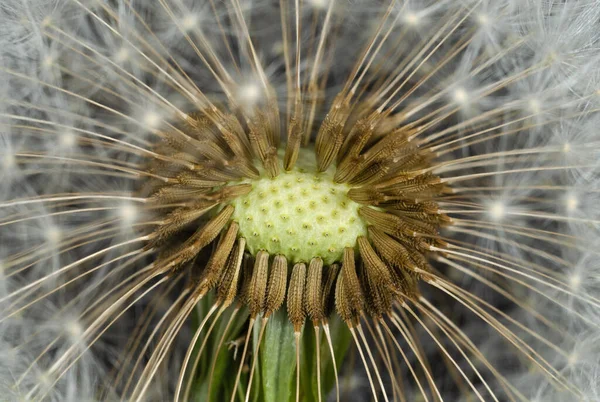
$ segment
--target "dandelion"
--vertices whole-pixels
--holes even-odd
[[[596,28],[600,10],[593,2],[487,0],[285,1],[281,2],[162,0],[156,2],[80,0],[46,2],[10,0],[0,5],[2,90],[1,107],[0,294],[1,388],[9,400],[145,400],[314,401],[359,399],[380,401],[503,400],[594,400],[598,398],[599,271],[598,264],[598,163],[599,35]]]

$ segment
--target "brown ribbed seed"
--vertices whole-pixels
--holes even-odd
[[[268,318],[272,314],[279,309],[285,299],[287,280],[287,259],[282,255],[277,255],[272,262],[267,289],[266,300],[264,310],[264,318]]]
[[[178,185],[171,185],[167,186],[164,186],[158,189],[155,193],[150,196],[149,202],[156,204],[167,204],[176,203],[181,201],[185,201],[189,199],[197,199],[208,193],[211,189],[207,188],[197,188]]]
[[[181,131],[172,131],[164,134],[163,142],[167,147],[177,151],[194,150],[196,154],[206,158],[219,160],[227,158],[227,154],[216,144],[212,140],[204,139],[199,140],[192,137]],[[188,156],[192,156],[192,154],[187,152]]]
[[[321,258],[313,258],[309,264],[306,282],[305,301],[305,308],[308,315],[312,320],[314,325],[317,325],[325,318],[324,313],[322,299],[322,280],[323,262]]]
[[[297,160],[303,135],[303,121],[302,117],[303,115],[301,99],[300,100],[299,91],[296,96],[295,104],[293,113],[288,125],[288,139],[285,151],[284,160],[284,169],[287,171],[291,170],[294,166]]]
[[[216,107],[208,113],[210,119],[215,122],[219,131],[231,150],[236,156],[250,158],[250,154],[247,141],[244,141],[244,130],[240,124],[239,120],[233,114],[223,114]]]
[[[333,102],[332,107],[326,116],[321,125],[318,132],[315,144],[315,148],[317,159],[317,166],[319,171],[325,171],[336,157],[343,143],[343,129],[347,120],[350,111],[350,107],[345,99],[346,95],[343,93],[339,93]]]
[[[281,133],[280,132],[280,119],[278,99],[277,100],[276,92],[272,86],[268,85],[266,89],[266,93],[267,101],[268,121],[269,125],[268,127],[267,134],[270,144],[277,149],[280,144]]]
[[[439,208],[435,202],[431,201],[421,201],[414,199],[404,199],[402,200],[394,201],[385,204],[385,207],[404,212],[413,212],[431,214],[438,214]]]
[[[360,254],[370,276],[376,277],[378,282],[380,282],[384,285],[390,287],[393,285],[389,268],[381,260],[365,236],[359,236],[357,239]]]
[[[276,177],[279,173],[279,166],[276,146],[270,142],[269,127],[270,123],[268,118],[263,111],[255,108],[253,117],[248,119],[247,121],[249,128],[248,136],[254,153],[261,161],[270,178]]]
[[[378,205],[383,203],[389,201],[383,192],[372,187],[367,186],[365,187],[351,188],[348,192],[348,197],[355,202],[362,204],[371,205]]]
[[[335,292],[335,299],[336,309],[341,318],[347,323],[347,325],[353,327],[358,325],[363,311],[363,294],[356,270],[354,254],[354,249],[347,246],[344,250],[343,262],[340,274],[338,275]]]
[[[233,248],[226,262],[225,267],[219,281],[217,288],[217,301],[224,307],[229,306],[233,301],[238,291],[238,281],[240,274],[240,268],[243,262],[243,258],[245,246],[245,238],[240,238]]]
[[[394,214],[421,222],[431,224],[438,226],[444,224],[448,224],[452,222],[452,221],[447,215],[443,214],[430,213],[422,212],[407,212],[393,209],[391,210]]]
[[[208,179],[200,176],[189,171],[184,171],[177,176],[176,179],[178,183],[185,186],[200,187],[215,187],[225,185],[227,181],[221,181],[214,179]]]
[[[252,279],[254,260],[250,253],[243,252],[243,255],[241,269],[239,275],[240,277],[238,285],[238,289],[237,300],[240,305],[247,305],[251,279]]]
[[[265,305],[268,273],[269,254],[266,251],[262,250],[257,253],[251,278],[246,296],[247,298],[247,303],[251,317],[256,317],[259,313],[263,311]]]
[[[205,247],[215,239],[229,220],[234,210],[234,206],[228,205],[222,209],[219,213],[198,230],[189,238],[165,261],[157,261],[157,266],[162,266],[175,267],[183,264],[189,261],[197,255],[201,249]]]
[[[348,136],[348,142],[349,144],[347,154],[339,161],[334,177],[334,182],[339,183],[346,182],[360,171],[361,167],[359,161],[364,159],[360,157],[360,153],[367,143],[373,134],[374,129],[381,117],[380,113],[376,111],[365,117],[360,118],[353,126]]]
[[[366,301],[372,315],[377,317],[381,317],[390,311],[394,297],[394,282],[389,269],[381,260],[377,255],[366,238],[360,235],[357,240],[364,267],[363,271],[365,279]]]
[[[230,172],[213,166],[209,166],[205,163],[195,163],[189,173],[205,179],[224,181],[236,180],[240,176],[234,172]]]
[[[238,222],[231,222],[229,227],[219,242],[215,250],[212,254],[202,274],[202,279],[203,285],[209,290],[213,288],[219,279],[224,268],[227,260],[232,251],[238,233],[239,227]]]
[[[293,266],[288,289],[287,304],[287,308],[289,320],[293,324],[295,332],[300,332],[306,316],[306,312],[304,306],[304,299],[306,275],[306,265],[303,263],[298,263]]]
[[[165,242],[169,237],[183,229],[187,225],[200,218],[217,204],[212,202],[204,201],[201,203],[197,203],[196,207],[192,208],[185,207],[179,208],[171,212],[157,229],[152,233],[150,242],[148,243],[147,248],[152,248]]]
[[[378,211],[372,208],[366,207],[361,207],[359,210],[359,214],[363,217],[370,223],[384,232],[398,237],[409,236],[416,236],[417,234],[413,227],[404,220],[396,216],[386,212]]]
[[[347,155],[358,157],[370,141],[376,129],[382,121],[382,113],[378,110],[374,110],[364,117],[360,118],[354,124],[349,135]]]
[[[383,232],[373,226],[368,226],[368,232],[369,236],[380,256],[389,264],[403,270],[413,271],[418,267],[412,260],[409,253],[405,247]]]
[[[348,180],[348,184],[356,186],[362,186],[370,184],[377,181],[386,175],[392,170],[393,166],[386,162],[376,162],[367,165],[366,167],[360,169],[358,173],[355,176]]]

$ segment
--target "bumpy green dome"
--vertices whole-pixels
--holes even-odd
[[[249,251],[254,254],[263,248],[271,254],[283,254],[291,262],[303,261],[307,262],[314,257],[321,257],[326,265],[341,260],[344,247],[354,247],[358,236],[366,235],[366,225],[358,213],[359,204],[355,203],[346,196],[349,189],[347,185],[333,183],[334,167],[322,173],[317,172],[311,151],[303,150],[295,167],[289,172],[284,171],[278,176],[272,179],[265,176],[250,182],[254,188],[248,194],[236,198],[231,204],[236,208],[232,218],[240,224],[240,234],[246,238]]]

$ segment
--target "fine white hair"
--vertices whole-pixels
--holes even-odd
[[[458,303],[455,312],[463,332],[505,377],[495,375],[487,382],[499,398],[518,394],[535,401],[561,401],[574,396],[552,383],[571,384],[583,401],[600,400],[600,162],[600,2],[593,0],[410,0],[391,2],[372,0],[312,0],[303,5],[299,70],[307,94],[306,103],[329,104],[352,73],[355,62],[378,28],[390,37],[373,45],[372,64],[364,69],[379,74],[356,92],[390,84],[390,88],[368,101],[399,103],[394,112],[400,122],[419,121],[434,112],[441,117],[436,128],[419,135],[419,146],[428,147],[438,163],[432,171],[448,183],[453,194],[439,200],[440,209],[456,220],[442,235],[473,252],[466,257],[458,251],[434,258],[453,282],[490,304],[498,321],[493,329]],[[109,382],[144,308],[168,311],[170,299],[121,303],[112,312],[116,324],[97,321],[117,303],[125,278],[135,278],[152,261],[136,230],[152,223],[139,193],[145,160],[176,120],[218,104],[233,103],[245,111],[267,103],[262,81],[267,80],[277,95],[281,113],[286,115],[294,79],[294,58],[281,37],[294,44],[293,29],[283,29],[277,1],[237,0],[244,27],[228,2],[197,1],[3,0],[0,5],[0,324],[0,399],[73,401],[119,398],[122,390]],[[164,371],[145,393],[147,400],[171,399],[178,368]],[[320,61],[314,56],[327,12],[333,23]],[[172,368],[180,361],[190,334],[185,331],[174,348]],[[505,351],[511,344],[537,351],[534,357]],[[439,47],[429,55],[417,46],[434,37]],[[369,386],[354,371],[348,374],[358,389]],[[437,346],[430,342],[423,350],[433,356]],[[314,83],[328,83],[315,89],[307,83],[314,74]],[[320,110],[314,120],[321,123],[327,111]],[[498,335],[498,327],[512,332],[506,337]],[[420,391],[414,386],[405,393],[416,396]],[[406,71],[399,75],[399,61],[405,62]],[[487,393],[482,382],[475,388]],[[436,297],[425,289],[423,297]]]

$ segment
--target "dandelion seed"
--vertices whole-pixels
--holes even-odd
[[[495,201],[497,202],[492,203],[489,208],[489,213],[493,221],[499,221],[503,219],[506,213],[506,208],[504,204],[500,201]]]
[[[130,50],[125,47],[123,47],[119,49],[115,55],[115,59],[118,63],[122,63],[126,61],[130,58]]]
[[[576,195],[570,194],[565,197],[565,202],[566,210],[570,213],[572,213],[576,211],[578,207],[579,203],[578,199],[577,199]]]
[[[598,265],[598,131],[598,7],[588,3],[501,0],[348,2],[327,0],[265,2],[162,0],[155,2],[61,0],[56,3],[7,1],[0,6],[0,84],[6,96],[0,99],[2,190],[0,205],[0,388],[9,399],[36,400],[312,401],[366,399],[378,401],[439,400],[593,400],[600,392],[597,373],[600,272]]]

